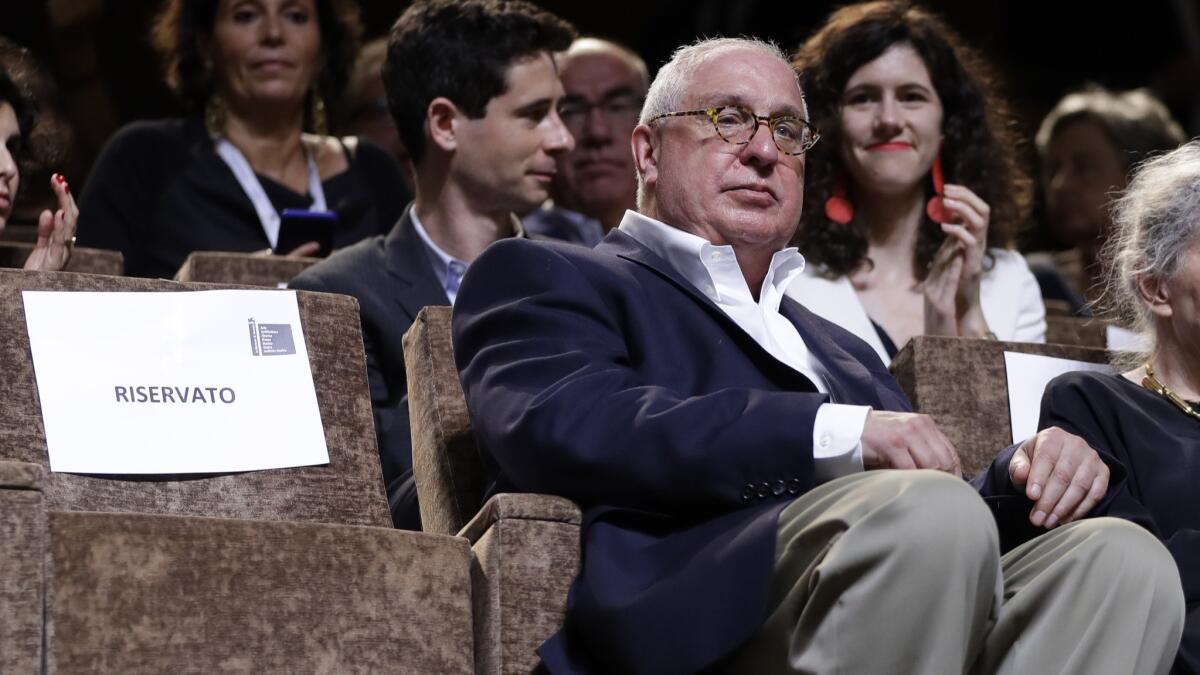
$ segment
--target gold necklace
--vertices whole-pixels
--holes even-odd
[[[1192,405],[1159,382],[1155,376],[1153,369],[1150,363],[1145,363],[1146,375],[1141,384],[1148,389],[1166,398],[1189,416],[1200,421],[1200,413],[1195,410]]]

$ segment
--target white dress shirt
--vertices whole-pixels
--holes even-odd
[[[627,211],[618,229],[664,259],[681,275],[709,298],[772,356],[806,376],[823,394],[831,391],[826,383],[827,370],[809,350],[795,326],[778,311],[786,289],[804,270],[805,261],[794,247],[783,249],[774,254],[757,301],[753,298],[731,246],[716,246],[704,239],[633,211]],[[815,418],[812,444],[818,481],[824,481],[863,470],[861,436],[870,407],[829,402],[821,405]]]

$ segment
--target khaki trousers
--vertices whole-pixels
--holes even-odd
[[[1176,563],[1157,539],[1136,525],[1109,517],[1085,520],[1054,529],[1001,557],[995,524],[987,506],[967,483],[945,474],[929,471],[872,471],[833,480],[798,498],[781,512],[772,595],[765,625],[729,662],[729,672],[759,675],[778,673],[871,675],[979,673],[1025,675],[1167,673],[1178,647],[1184,619],[1184,601]]]

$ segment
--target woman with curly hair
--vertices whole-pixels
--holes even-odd
[[[167,79],[193,113],[187,118],[135,123],[121,130],[104,149],[82,194],[79,244],[123,251],[127,275],[171,277],[193,250],[250,251],[269,249],[282,254],[310,255],[330,244],[337,248],[389,230],[407,203],[400,166],[380,148],[354,138],[339,139],[325,135],[325,101],[337,100],[355,58],[360,30],[356,7],[351,0],[168,0],[153,28],[153,40],[165,59]],[[322,244],[293,236],[294,232],[316,233]]]
[[[884,364],[913,336],[923,334],[1044,341],[1044,308],[1038,287],[1023,258],[1006,247],[1029,202],[1029,181],[1016,165],[1006,112],[990,93],[981,62],[940,18],[907,3],[886,1],[857,4],[837,10],[819,30],[800,47],[796,60],[812,121],[825,136],[808,155],[804,210],[796,242],[809,263],[804,275],[791,286],[788,293],[816,313],[853,332],[874,347]]]
[[[0,233],[4,230],[12,214],[21,178],[20,160],[25,156],[36,119],[34,102],[24,94],[4,69],[0,67]],[[48,180],[58,208],[41,210],[37,223],[37,238],[33,251],[23,264],[23,270],[58,271],[63,269],[69,260],[73,249],[78,211],[66,180],[61,174],[55,173]]]

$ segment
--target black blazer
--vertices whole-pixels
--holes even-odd
[[[593,249],[547,242],[505,241],[493,245],[469,269],[458,296],[453,321],[456,357],[473,423],[494,480],[490,491],[548,492],[575,500],[584,508],[581,572],[572,589],[565,627],[538,651],[551,672],[692,673],[712,666],[751,636],[765,618],[774,559],[778,513],[790,500],[814,487],[812,436],[815,413],[831,396],[819,393],[806,377],[774,358],[665,261],[618,230]],[[834,401],[907,412],[909,404],[870,346],[786,298],[781,309],[829,372]]]
[[[412,324],[421,308],[431,305],[448,305],[449,301],[430,264],[424,244],[414,229],[410,216],[411,204],[390,232],[367,239],[334,253],[327,259],[305,270],[289,284],[290,288],[352,295],[359,301],[370,393],[384,479],[394,521],[400,528],[419,529],[415,490],[410,479],[412,474],[411,442],[402,336]]]

